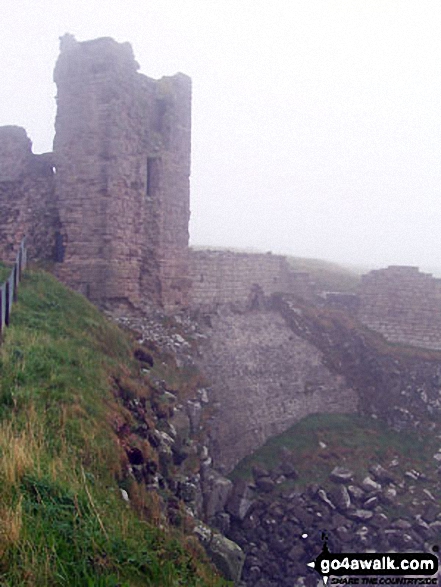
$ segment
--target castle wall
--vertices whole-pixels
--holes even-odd
[[[359,304],[358,317],[363,324],[376,331],[382,333],[388,341],[434,349],[441,349],[441,280],[435,278],[431,275],[420,272],[416,267],[392,266],[385,269],[372,271],[363,276],[359,290]]]
[[[211,383],[210,396],[216,408],[210,426],[210,452],[217,467],[221,466],[227,471],[231,470],[239,460],[250,454],[272,436],[282,432],[308,414],[323,412],[343,413],[357,411],[357,393],[347,384],[345,378],[329,370],[322,354],[315,346],[292,331],[278,312],[270,311],[229,312],[224,310],[220,315],[212,315],[211,328],[207,329],[205,342],[201,344],[200,364]]]
[[[213,308],[220,304],[231,303],[251,303],[256,285],[268,296],[276,292],[292,292],[305,297],[311,297],[313,293],[313,286],[308,275],[304,273],[296,273],[292,272],[285,257],[269,253],[265,254],[251,254],[228,251],[198,250],[191,250],[190,255],[190,276],[192,283],[190,299],[192,306],[198,307]]]
[[[57,101],[56,133],[54,144],[56,167],[56,189],[60,218],[60,235],[63,254],[58,260],[57,273],[60,278],[95,301],[126,301],[137,307],[145,296],[167,307],[187,302],[187,258],[189,202],[190,144],[190,80],[182,74],[156,82],[137,72],[138,67],[129,44],[120,44],[108,38],[80,43],[68,36],[63,42],[54,75],[58,90]]]
[[[58,221],[55,201],[53,165],[50,154],[34,155],[31,148],[31,143],[24,129],[14,126],[0,127],[0,260],[9,263],[14,262],[21,241],[26,235],[29,258],[49,258],[53,255],[55,227]]]

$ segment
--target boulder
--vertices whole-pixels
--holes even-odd
[[[330,479],[338,483],[350,483],[353,477],[353,472],[350,470],[344,467],[337,466],[331,471],[330,475]]]
[[[243,480],[240,480],[235,482],[229,499],[226,505],[226,510],[235,518],[242,521],[247,514],[253,502],[253,491],[247,482]]]
[[[204,502],[205,513],[208,521],[218,513],[224,510],[225,506],[232,491],[233,486],[232,482],[213,469],[208,468],[204,470],[202,480],[202,487]]]
[[[350,495],[345,485],[338,485],[331,493],[331,499],[339,511],[344,511],[348,510],[351,505],[351,500]]]
[[[245,555],[241,548],[236,543],[222,535],[214,532],[207,526],[203,524],[199,524],[194,531],[203,545],[208,555],[218,569],[227,580],[238,583],[240,579],[245,559]]]

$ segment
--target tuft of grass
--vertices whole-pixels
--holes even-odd
[[[24,277],[0,351],[0,584],[5,587],[28,586],[88,586],[123,587],[147,585],[202,587],[228,585],[214,573],[201,552],[188,545],[186,535],[165,526],[159,498],[131,480],[131,506],[122,499],[119,487],[124,481],[126,458],[121,441],[116,432],[115,422],[130,422],[130,415],[115,394],[115,381],[136,379],[137,370],[132,353],[131,340],[81,296],[65,288],[52,277],[42,272],[30,271]],[[133,383],[132,392],[142,393]]]

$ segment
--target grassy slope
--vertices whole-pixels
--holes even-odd
[[[387,429],[380,421],[364,416],[345,414],[316,414],[305,418],[281,434],[270,439],[257,451],[240,462],[232,474],[233,477],[251,478],[251,469],[254,464],[259,464],[270,469],[277,466],[280,460],[280,451],[283,446],[293,452],[296,468],[300,475],[296,484],[306,485],[310,483],[326,483],[329,472],[337,465],[344,465],[352,469],[360,480],[368,473],[368,467],[375,462],[382,462],[386,467],[392,458],[397,457],[400,463],[399,471],[403,472],[412,468],[422,471],[433,469],[433,455],[438,448],[438,442],[432,438],[422,439],[412,432],[397,432]],[[319,442],[326,444],[326,449],[320,448]]]
[[[179,586],[223,585],[206,564],[199,561],[201,553],[191,538],[144,519],[122,500],[117,481],[123,478],[124,453],[111,422],[131,419],[111,389],[115,376],[128,378],[135,372],[129,340],[82,297],[66,289],[47,274],[29,272],[20,287],[19,302],[14,306],[10,328],[6,331],[0,354],[0,585],[15,587],[23,585],[133,586],[142,585]],[[139,490],[140,511],[155,512],[155,496]]]
[[[299,474],[298,480],[282,484],[279,489],[286,489],[288,485],[302,489],[315,482],[330,489],[333,485],[329,480],[329,474],[335,466],[346,466],[354,472],[357,481],[361,482],[368,472],[369,466],[375,463],[379,463],[388,468],[392,460],[396,458],[399,464],[393,470],[402,478],[405,472],[414,469],[433,478],[434,462],[433,456],[439,448],[439,439],[431,437],[421,438],[409,431],[399,433],[388,429],[377,420],[355,415],[320,414],[308,416],[285,432],[269,440],[256,452],[242,460],[231,474],[232,478],[252,479],[252,465],[261,465],[270,470],[277,467],[280,462],[282,446],[293,452],[294,465]],[[439,488],[434,489],[433,482],[426,486],[436,494]],[[424,482],[418,482],[421,488],[425,488]],[[326,444],[325,448],[320,447],[319,442]]]

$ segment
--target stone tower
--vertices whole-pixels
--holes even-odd
[[[191,81],[186,75],[179,74],[156,81],[140,74],[130,45],[105,38],[79,43],[70,34],[61,39],[61,51],[54,73],[57,90],[56,133],[54,143],[55,189],[59,221],[55,236],[56,273],[64,282],[98,303],[121,303],[139,307],[147,297],[169,309],[186,304],[190,284],[188,278],[188,239],[191,111]]]

